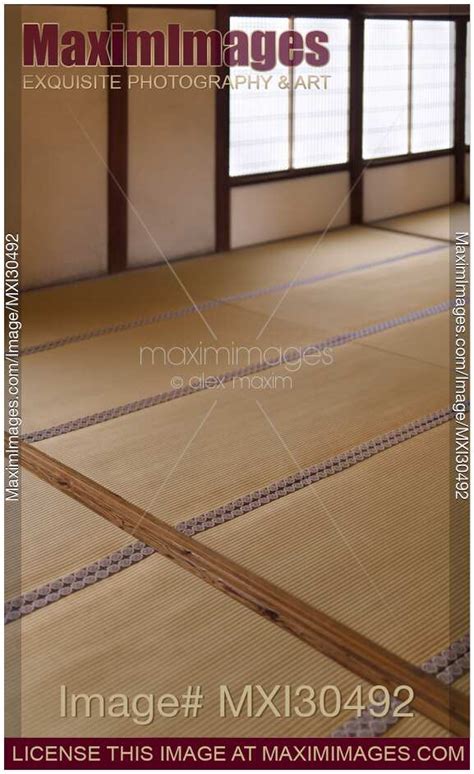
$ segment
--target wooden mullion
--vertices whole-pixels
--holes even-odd
[[[108,76],[119,76],[121,80],[121,89],[112,89],[109,84],[108,97],[108,181],[107,187],[108,209],[108,270],[110,274],[125,270],[127,266],[128,248],[128,208],[127,204],[128,190],[128,104],[127,67],[108,67]],[[107,7],[107,21],[109,30],[112,23],[118,23],[123,24],[126,30],[128,19],[127,6],[112,5]]]
[[[230,192],[229,169],[229,128],[230,96],[228,87],[216,90],[215,116],[215,251],[224,251],[230,249]],[[216,8],[216,29],[223,34],[229,30],[229,21],[230,17],[229,6],[219,5]],[[217,70],[217,75],[222,79],[228,76],[230,68],[223,63]]]
[[[467,21],[464,19],[456,21],[455,71],[454,118],[454,141],[455,163],[455,201],[465,201],[465,126],[466,104],[466,56],[467,34]]]
[[[349,111],[350,115],[349,128],[349,161],[351,196],[350,201],[351,223],[358,224],[363,222],[363,170],[362,147],[363,117],[363,78],[364,56],[364,20],[358,13],[354,12],[351,22],[350,45],[350,100]]]

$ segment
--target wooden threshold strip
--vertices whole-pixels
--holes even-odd
[[[152,546],[156,551],[265,618],[271,621],[370,683],[384,685],[392,692],[398,685],[410,685],[414,691],[413,708],[457,736],[467,737],[469,732],[469,698],[441,683],[431,676],[322,612],[204,545],[197,540],[180,533],[170,526],[89,478],[51,457],[36,447],[21,441],[20,448],[21,465],[37,476],[135,537]]]

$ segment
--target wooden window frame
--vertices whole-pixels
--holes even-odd
[[[465,174],[464,170],[465,154],[469,151],[464,139],[466,50],[466,30],[469,17],[469,5],[457,6],[454,14],[452,5],[403,5],[385,6],[363,5],[292,5],[290,15],[299,17],[348,18],[350,23],[349,144],[349,161],[341,164],[313,167],[234,177],[229,176],[229,93],[227,89],[217,90],[215,113],[216,144],[215,149],[215,251],[227,250],[230,246],[230,200],[232,187],[331,173],[349,172],[351,192],[351,223],[363,223],[363,173],[367,166],[386,166],[444,156],[455,156],[455,180],[456,200],[464,201]],[[455,114],[454,148],[363,161],[362,156],[363,58],[363,36],[364,20],[371,18],[395,18],[455,21],[456,25]],[[123,271],[127,268],[128,124],[128,90],[110,90],[108,102],[108,260],[109,272]],[[142,7],[212,9],[216,12],[216,28],[223,32],[228,31],[230,16],[247,15],[279,16],[282,12],[280,6],[252,5],[195,5],[189,6],[150,5]],[[119,20],[126,24],[128,6],[106,6],[109,23]],[[217,71],[223,76],[229,72],[224,65]]]

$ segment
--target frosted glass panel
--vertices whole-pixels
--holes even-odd
[[[405,154],[408,152],[409,86],[409,22],[405,20],[366,20],[365,25],[363,124],[363,157],[367,159]]]
[[[448,148],[453,146],[455,37],[455,26],[453,22],[435,21],[413,21],[413,32],[412,123],[412,133],[411,152],[418,152]]]
[[[327,33],[329,41],[330,60],[326,66],[317,68],[303,63],[294,69],[294,86],[298,83],[297,79],[301,76],[307,79],[308,75],[329,76],[327,90],[295,88],[293,106],[294,119],[293,130],[293,167],[299,168],[345,162],[348,158],[349,88],[349,23],[347,19],[298,19],[294,20],[294,28],[304,36],[311,30],[321,30]]]
[[[268,172],[287,169],[290,163],[289,144],[289,91],[278,88],[278,82],[281,75],[288,77],[288,68],[278,63],[271,71],[262,74],[266,76],[273,75],[268,90],[252,88],[230,89],[230,152],[229,171],[231,176]],[[289,18],[230,17],[230,30],[242,30],[250,34],[253,30],[274,31],[280,34],[289,28]],[[231,76],[241,75],[252,76],[254,81],[258,73],[250,67],[231,67]]]

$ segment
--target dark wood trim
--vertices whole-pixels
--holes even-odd
[[[230,249],[230,193],[229,170],[229,134],[230,128],[229,121],[230,97],[228,88],[216,90],[215,112],[215,251],[224,251]],[[229,6],[219,5],[216,9],[216,29],[223,33],[229,30]],[[226,65],[216,68],[216,73],[222,79],[229,75],[229,69]]]
[[[350,202],[351,224],[358,224],[363,222],[363,171],[362,146],[363,118],[363,76],[364,54],[364,20],[360,15],[354,14],[350,26],[350,73],[349,96],[350,101],[349,116],[349,149],[350,183],[351,191]]]
[[[408,106],[407,104],[408,112],[407,120],[408,142],[407,146],[408,152],[407,156],[412,154],[413,119],[413,79],[414,75],[413,58],[414,53],[413,50],[413,20],[411,19],[408,23]]]
[[[169,3],[161,4],[150,4],[144,3],[142,4],[134,4],[128,7],[133,9],[135,8],[144,9],[169,10],[167,9],[178,10],[182,9],[187,10],[216,10],[216,4],[167,4]]]
[[[245,5],[235,4],[228,6],[230,16],[251,16],[274,17],[301,17],[317,18],[328,17],[326,18],[350,17],[353,5],[333,5],[329,4],[323,5],[300,5],[296,4],[288,5]]]
[[[291,5],[293,16],[318,18],[323,17],[350,17],[353,12],[365,16],[382,16],[387,18],[401,16],[436,18],[450,16],[454,18],[469,16],[470,10],[469,5],[451,5],[445,4],[419,5],[401,4],[388,6],[372,4],[355,6],[351,4],[327,4],[323,5]],[[232,15],[259,16],[287,16],[282,10],[285,6],[271,5],[243,5],[236,4],[228,6]],[[129,7],[135,8],[168,9],[177,9],[217,10],[218,6],[214,4],[152,4],[140,3]],[[97,7],[107,7],[107,5],[102,4]]]
[[[228,6],[231,16],[259,16],[270,17],[275,16],[286,17],[290,15],[294,17],[325,18],[351,18],[355,16],[364,17],[392,18],[396,17],[409,18],[441,19],[450,18],[454,19],[469,16],[469,5],[413,5],[408,4],[390,5],[354,5],[350,4],[318,5],[242,5],[235,4]]]
[[[470,6],[467,4],[463,5],[437,4],[426,5],[416,4],[408,4],[386,5],[370,4],[355,6],[355,12],[365,16],[389,17],[418,18],[430,18],[437,19],[451,17],[468,16],[470,12]]]
[[[466,104],[466,54],[467,32],[467,21],[465,19],[456,21],[456,43],[455,66],[455,92],[454,125],[455,169],[455,201],[465,201],[465,126]]]
[[[349,169],[348,162],[338,164],[313,167],[287,169],[273,172],[244,175],[229,178],[229,183],[231,187],[269,182],[277,180],[284,180],[294,178],[304,177],[343,171]]]
[[[385,20],[396,19],[412,21],[456,21],[459,19],[463,19],[466,17],[461,14],[442,14],[438,15],[432,14],[415,14],[403,13],[398,15],[383,13],[365,13],[362,18],[373,19],[381,19]]]
[[[467,736],[469,731],[469,698],[456,690],[447,686],[406,661],[321,611],[211,549],[202,542],[179,533],[176,529],[94,481],[46,454],[38,448],[21,442],[21,465],[41,479],[122,529],[155,548],[157,552],[309,645],[369,682],[384,685],[391,691],[398,685],[410,685],[414,691],[413,708],[458,736]]]
[[[118,76],[121,84],[121,89],[112,89],[109,85],[108,96],[108,251],[108,273],[115,273],[123,270],[127,267],[128,245],[128,208],[127,204],[128,186],[128,102],[127,67],[108,67],[108,76]],[[121,23],[127,27],[128,10],[127,6],[112,5],[107,7],[107,22],[109,30],[112,23]]]
[[[135,9],[135,8],[142,9],[169,10],[178,10],[182,9],[187,10],[209,10],[213,11],[216,10],[216,4],[167,4],[169,3],[161,4],[149,4],[145,3],[129,5],[128,8]]]
[[[454,148],[453,148],[432,151],[428,151],[417,153],[411,153],[402,155],[387,157],[377,158],[366,160],[367,165],[370,161],[370,168],[374,167],[387,166],[426,160],[447,156],[454,156]]]
[[[231,188],[240,186],[257,184],[280,180],[331,173],[349,170],[350,166],[349,162],[324,166],[282,170],[273,172],[244,175],[233,177],[229,177],[229,184]],[[446,149],[386,157],[362,160],[362,167],[367,166],[373,167],[388,166],[396,164],[420,161],[441,157],[454,155],[454,148]],[[469,152],[469,146],[467,146],[467,152]]]

